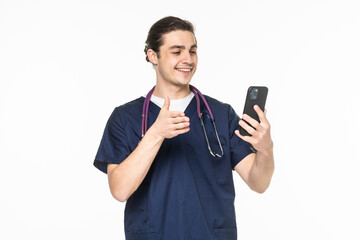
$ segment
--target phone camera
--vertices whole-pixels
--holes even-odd
[[[252,88],[250,92],[250,99],[253,100],[257,99],[258,93],[258,89],[256,88]]]

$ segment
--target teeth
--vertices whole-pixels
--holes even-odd
[[[190,72],[192,70],[190,69],[177,69],[177,70],[186,72]]]

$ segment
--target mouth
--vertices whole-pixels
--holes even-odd
[[[188,73],[192,71],[192,68],[174,68],[178,71],[184,73]]]

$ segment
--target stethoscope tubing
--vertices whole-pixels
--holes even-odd
[[[222,157],[223,153],[223,149],[220,141],[218,133],[216,128],[215,121],[213,114],[208,103],[203,95],[198,89],[191,85],[189,85],[190,89],[194,94],[196,99],[197,109],[197,113],[204,132],[204,134],[208,147],[209,150],[212,156],[217,157]],[[222,153],[221,155],[217,153],[211,149],[207,134],[205,128],[201,111],[200,110],[200,98],[202,99],[208,112],[209,112],[217,139],[220,149]],[[148,93],[144,101],[142,115],[141,114],[142,120],[142,126],[141,133],[142,137],[144,136],[147,130],[147,125],[149,106],[151,99],[152,94],[155,88],[155,85]]]

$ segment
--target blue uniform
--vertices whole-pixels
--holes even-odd
[[[242,159],[252,152],[250,145],[237,137],[234,133],[240,119],[230,105],[222,103],[212,98],[205,96],[217,123],[217,128],[224,152],[222,158],[215,158],[209,152],[202,128],[197,113],[195,96],[185,111],[185,115],[190,118],[190,131],[170,139],[165,139],[147,175],[139,187],[127,201],[125,209],[125,234],[127,240],[159,239],[170,240],[191,240],[195,239],[204,240],[212,239],[229,240],[237,239],[236,219],[234,205],[235,193],[232,174],[232,170]],[[95,167],[106,173],[108,163],[119,164],[131,154],[141,139],[141,118],[144,96],[114,109],[108,121],[94,163]],[[205,126],[211,146],[216,152],[220,152],[216,137],[209,114],[201,100],[201,110],[204,116]],[[152,125],[158,116],[160,108],[150,101],[148,120],[148,127]]]

